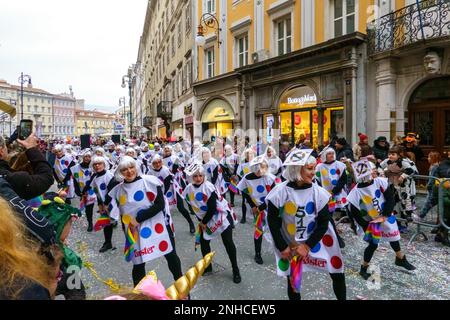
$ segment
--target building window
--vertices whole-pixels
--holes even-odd
[[[207,0],[206,3],[206,12],[209,13],[214,13],[216,12],[215,5],[215,0]]]
[[[190,32],[191,28],[191,5],[189,2],[186,6],[185,18],[186,24],[186,34],[188,34]]]
[[[237,59],[237,65],[238,67],[242,67],[248,64],[248,35],[246,34],[240,38],[236,38]]]
[[[214,47],[205,51],[206,63],[206,78],[209,78],[214,77],[215,73],[215,54]]]
[[[337,37],[354,32],[355,30],[355,0],[334,0],[334,36]]]
[[[291,26],[291,19],[290,17],[285,19],[276,21],[275,23],[276,25],[276,39],[277,51],[278,55],[281,55],[286,54],[291,52],[292,33]]]
[[[181,20],[178,24],[178,28],[177,26],[178,32],[178,47],[180,47],[182,43],[182,22]]]

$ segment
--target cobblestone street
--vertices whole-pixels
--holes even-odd
[[[353,234],[348,224],[340,224],[338,228],[347,245],[343,250],[347,288],[347,298],[351,300],[360,299],[402,300],[406,299],[429,300],[450,298],[450,249],[434,241],[429,229],[425,229],[429,238],[426,242],[420,237],[413,242],[411,246],[407,245],[417,226],[411,226],[409,232],[403,235],[401,244],[410,262],[418,268],[411,273],[394,265],[395,255],[387,243],[381,244],[372,261],[373,266],[379,268],[381,275],[379,287],[363,280],[358,274],[365,243],[360,237]],[[286,281],[276,275],[275,260],[268,243],[264,239],[263,246],[264,265],[257,265],[254,261],[253,228],[248,216],[246,225],[239,224],[234,231],[234,239],[237,247],[238,261],[243,281],[239,284],[233,284],[230,263],[220,239],[213,240],[211,246],[216,252],[213,262],[213,273],[201,278],[191,293],[191,298],[208,300],[227,299],[233,300],[246,299],[252,300],[287,299]],[[69,239],[70,246],[82,255],[84,262],[92,263],[100,278],[106,280],[110,278],[122,287],[132,287],[131,272],[132,265],[125,262],[122,253],[124,238],[120,225],[114,230],[113,243],[118,249],[101,254],[98,251],[103,242],[103,233],[86,233],[87,223],[84,217],[75,223]],[[178,211],[172,211],[176,232],[176,247],[184,272],[201,258],[200,250],[194,253],[194,236],[189,233],[187,223]],[[302,298],[308,300],[335,299],[332,289],[331,280],[327,274],[308,273],[303,277]],[[88,293],[88,299],[101,299],[111,294],[108,286],[96,279],[88,269],[84,268],[81,274]],[[147,271],[155,270],[159,278],[167,288],[173,281],[164,258],[147,263]],[[240,197],[236,197],[236,209],[239,217],[241,216]]]

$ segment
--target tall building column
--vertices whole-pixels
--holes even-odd
[[[397,76],[395,71],[394,62],[391,58],[388,58],[377,61],[377,67],[375,80],[376,82],[377,109],[376,126],[376,136],[386,136],[391,142],[396,134],[396,113],[395,109],[396,85]]]

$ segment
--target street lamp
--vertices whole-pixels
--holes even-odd
[[[21,75],[18,80],[21,85],[21,121],[23,118],[23,87],[24,83],[32,84],[31,80],[31,76],[27,75],[24,75],[22,71]]]
[[[122,117],[124,122],[124,128],[126,131],[126,123],[127,119],[125,113],[126,103],[126,99],[125,97],[121,97],[120,99],[119,97],[119,107],[123,107],[120,112],[122,113]]]
[[[206,13],[201,16],[200,21],[201,22],[199,22],[197,35],[195,39],[197,46],[203,47],[205,44],[206,40],[204,36],[205,29],[212,29],[216,30],[217,36],[218,45],[220,46],[222,42],[219,38],[220,38],[220,33],[222,30],[220,26],[219,22],[215,15],[214,15],[210,13]]]
[[[124,88],[126,87],[126,83],[128,83],[129,95],[130,118],[130,139],[132,139],[133,122],[132,109],[132,96],[131,91],[132,83],[134,80],[136,76],[133,71],[133,68],[131,67],[128,68],[128,73],[122,77],[122,88]]]

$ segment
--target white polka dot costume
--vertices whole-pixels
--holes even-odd
[[[335,161],[330,164],[325,163],[321,163],[316,166],[316,176],[317,180],[321,183],[321,186],[325,189],[331,194],[333,188],[337,185],[340,178],[346,169],[346,165],[339,161]],[[338,209],[344,208],[347,204],[347,194],[343,188],[339,194],[335,195],[336,207]]]
[[[157,186],[162,187],[162,183],[154,177],[144,175],[142,178],[132,183],[120,183],[111,190],[109,194],[114,201],[117,202],[126,231],[131,218],[135,218],[140,210],[144,210],[149,208],[153,205],[157,195]],[[167,229],[167,220],[171,218],[166,217],[167,209],[157,214],[153,217],[142,222],[138,227],[138,238],[135,244],[132,259],[133,264],[140,264],[157,258],[170,253],[173,249]]]
[[[231,174],[232,173],[233,173],[235,167],[239,162],[239,157],[235,154],[234,153],[230,156],[226,156],[221,159],[220,164],[225,167],[227,167]]]
[[[55,159],[54,168],[54,169],[59,180],[62,181],[64,180],[66,176],[69,172],[69,166],[72,161],[73,161],[73,157],[67,154],[63,156],[63,157]],[[68,199],[76,197],[75,196],[75,191],[72,176],[67,182],[68,189],[67,193],[67,197]]]
[[[89,180],[90,180],[93,173],[90,168],[84,168],[79,164],[75,164],[71,169],[71,170],[73,174],[74,182],[79,184],[80,190],[82,192],[84,188]],[[96,195],[92,185],[91,185],[87,191],[86,201],[86,205],[90,205],[95,203],[96,199]]]
[[[156,177],[163,185],[164,181],[167,177],[173,175],[170,171],[166,166],[162,166],[162,168],[158,171],[154,170],[151,166],[149,169],[147,173],[148,175]],[[175,183],[177,186],[179,185],[174,182],[170,186],[169,190],[166,190],[165,195],[171,208],[175,207],[177,202],[175,192]],[[165,191],[164,188],[164,184],[163,187],[163,192]]]
[[[368,222],[379,217],[380,216],[385,204],[384,192],[388,187],[388,180],[385,178],[375,178],[372,184],[363,188],[354,187],[348,196],[348,200],[353,206],[359,210],[363,218]],[[381,223],[381,239],[390,242],[392,242],[400,240],[400,234],[396,220],[395,215],[391,215],[384,223]]]
[[[162,161],[164,165],[165,166],[172,172],[174,163],[177,163],[178,159],[175,155],[171,155],[171,156],[163,158]]]
[[[95,176],[91,183],[92,188],[94,189],[96,194],[101,200],[104,204],[106,198],[107,192],[107,187],[109,183],[114,177],[114,176],[110,171],[106,171],[103,175],[99,176]],[[118,208],[113,204],[115,203],[111,203],[108,209],[110,218],[117,220],[119,219],[119,212]]]
[[[269,170],[271,174],[276,175],[279,177],[281,176],[281,172],[280,174],[277,174],[279,170],[282,165],[282,162],[280,158],[279,157],[275,157],[273,158],[269,158],[267,159],[269,166]]]
[[[208,209],[207,202],[211,195],[215,192],[217,196],[217,203],[216,212],[207,224],[207,229],[203,234],[204,240],[210,240],[221,234],[230,224],[227,218],[228,214],[231,214],[235,223],[237,223],[237,217],[226,200],[218,193],[213,184],[205,180],[206,181],[197,188],[193,184],[189,184],[183,192],[183,196],[191,206],[196,216],[201,220],[205,215]]]
[[[211,158],[207,163],[203,164],[203,168],[205,169],[206,173],[206,178],[207,178],[209,182],[211,182],[213,173],[216,168],[218,168],[218,177],[215,184],[214,185],[220,194],[224,194],[228,189],[228,187],[222,175],[222,170],[217,160],[213,158]]]
[[[295,244],[304,243],[314,231],[318,214],[328,203],[330,196],[326,190],[314,183],[311,188],[303,190],[296,190],[288,186],[288,181],[279,184],[269,193],[266,199],[279,209],[282,220],[282,227],[281,232],[284,239],[288,244]],[[344,273],[344,268],[343,259],[336,235],[331,223],[332,222],[328,222],[328,229],[323,237],[320,241],[309,253],[303,260],[303,272],[314,271],[333,273]],[[281,259],[279,251],[274,247],[275,254],[277,262],[277,274],[281,276],[290,276],[290,266],[289,261]]]
[[[240,191],[250,196],[254,203],[258,206],[265,203],[266,197],[269,193],[273,184],[277,181],[279,182],[281,181],[272,174],[269,173],[257,179],[246,179],[247,174],[239,183],[237,187]],[[267,231],[267,210],[264,210],[263,223],[263,232]]]
[[[237,172],[238,176],[242,178],[243,177],[247,174],[250,173],[250,162],[242,162],[244,163],[240,163],[237,169]]]

